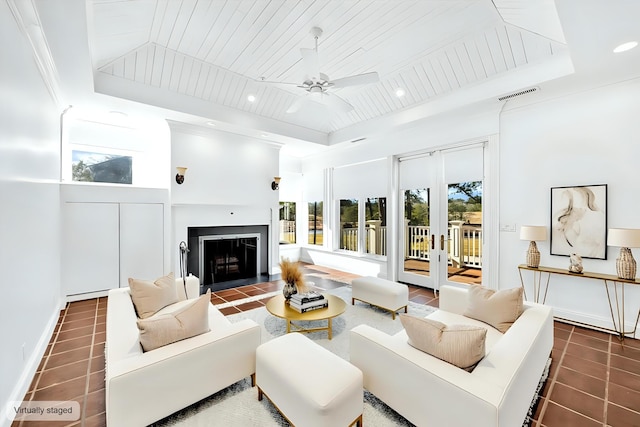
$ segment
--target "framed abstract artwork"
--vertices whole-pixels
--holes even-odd
[[[582,186],[558,187],[551,188],[551,240],[550,251],[551,255],[569,256],[574,253],[584,258],[606,259],[607,253],[606,239],[607,235],[607,184]]]

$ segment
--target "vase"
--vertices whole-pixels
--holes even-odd
[[[535,241],[531,241],[528,249],[526,259],[528,267],[537,268],[539,267],[540,259],[540,253],[538,249]]]
[[[616,261],[616,266],[618,277],[624,279],[631,280],[635,280],[636,272],[636,262],[634,259],[630,249],[624,247],[620,249],[620,254]]]
[[[295,283],[285,282],[283,289],[283,294],[286,301],[289,301],[292,295],[296,294],[297,293],[297,289]]]

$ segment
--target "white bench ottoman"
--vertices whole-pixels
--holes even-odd
[[[392,318],[395,319],[395,315],[397,311],[403,308],[405,313],[407,312],[408,300],[408,287],[403,284],[380,278],[369,276],[358,278],[352,280],[352,305],[355,304],[355,300],[359,300],[364,302],[392,312]]]
[[[300,333],[290,333],[267,342],[259,346],[256,351],[256,384],[258,388],[258,399],[262,400],[263,393],[292,425],[314,427],[362,425],[363,401],[363,376],[361,371],[350,363],[322,347]]]

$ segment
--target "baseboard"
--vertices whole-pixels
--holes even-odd
[[[102,290],[104,291],[99,291],[80,294],[68,295],[66,297],[66,301],[69,302],[78,301],[97,298],[102,297],[107,297],[109,291],[107,290]]]
[[[583,327],[598,330],[606,330],[614,335],[612,319],[610,316],[596,316],[564,309],[553,307],[553,313],[556,320],[562,321],[566,321],[567,323],[576,324]],[[626,319],[624,331],[633,331],[635,324],[635,318],[632,322]],[[637,329],[635,334],[625,336],[628,338],[638,339],[640,331]]]
[[[58,321],[60,314],[60,309],[64,308],[64,300],[61,298],[50,318],[49,322],[41,335],[35,348],[31,355],[24,365],[24,369],[17,383],[9,396],[8,402],[4,403],[8,406],[10,402],[18,401],[22,401],[27,392],[39,365],[45,353]],[[0,417],[0,427],[10,427],[14,418],[9,419],[10,411],[3,407],[1,412],[6,412],[6,415]]]
[[[381,277],[387,270],[385,260],[359,254],[355,254],[347,252],[329,251],[312,248],[303,248],[301,252],[301,261],[319,265],[362,276],[372,276]]]

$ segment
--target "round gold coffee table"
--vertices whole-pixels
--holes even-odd
[[[300,313],[290,307],[285,302],[284,295],[278,295],[270,299],[266,305],[268,312],[275,316],[286,320],[286,333],[293,332],[304,332],[306,333],[326,330],[328,333],[328,339],[332,339],[332,319],[342,314],[346,309],[346,305],[345,301],[338,297],[333,295],[325,294],[325,297],[328,301],[328,307],[314,310],[303,313]],[[327,327],[303,328],[291,322],[294,321],[320,321],[327,320]]]

